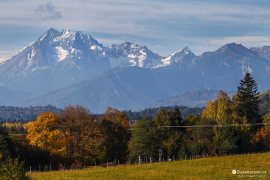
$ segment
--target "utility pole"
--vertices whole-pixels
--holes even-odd
[[[159,162],[163,161],[162,160],[162,149],[159,149]]]

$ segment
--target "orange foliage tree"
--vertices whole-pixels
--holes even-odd
[[[38,116],[36,120],[28,124],[27,129],[27,138],[29,141],[31,145],[36,146],[44,150],[47,150],[53,153],[61,153],[65,150],[63,134],[59,129],[60,120],[59,119],[54,112],[43,112]]]

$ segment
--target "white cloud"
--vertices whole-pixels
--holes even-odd
[[[45,19],[55,19],[62,18],[61,12],[57,10],[56,9],[54,5],[51,2],[47,2],[49,3],[39,5],[35,10],[35,14],[39,16],[40,18]]]
[[[40,26],[40,19],[36,19],[32,17],[33,11],[45,18],[58,18],[64,16],[61,20],[57,21],[63,26],[71,28],[77,28],[87,30],[92,29],[95,31],[118,33],[135,33],[137,34],[149,32],[155,32],[159,31],[153,26],[156,24],[168,23],[169,22],[179,24],[188,18],[194,21],[206,22],[231,23],[269,23],[270,19],[268,18],[262,19],[261,17],[270,17],[270,12],[268,8],[245,6],[234,6],[223,4],[212,4],[202,2],[192,3],[173,3],[149,1],[132,1],[128,0],[124,1],[119,0],[111,1],[100,0],[98,1],[92,0],[87,1],[83,0],[74,1],[68,0],[56,0],[51,3],[46,2],[40,6],[41,1],[25,0],[24,1],[15,3],[3,4],[0,8],[0,22],[4,20],[2,19],[8,17],[9,21],[19,25],[21,20],[22,21],[30,26]],[[50,20],[41,24],[44,26],[50,26]],[[34,20],[38,22],[36,24],[28,20]]]
[[[256,38],[266,36],[270,31],[270,14],[269,7],[258,6],[254,3],[250,4],[240,4],[226,3],[226,1],[185,1],[181,0],[177,1],[133,0],[78,0],[74,1],[68,0],[55,0],[48,4],[48,0],[42,0],[36,1],[32,0],[4,1],[0,1],[0,26],[13,27],[21,27],[35,29],[39,30],[41,35],[48,27],[54,27],[60,29],[64,29],[80,30],[88,32],[95,37],[95,33],[105,34],[98,38],[102,43],[107,44],[116,43],[120,41],[133,41],[149,45],[156,51],[165,53],[169,53],[169,51],[188,46],[196,52],[199,53],[205,50],[209,47],[214,49],[223,42],[235,41],[235,39],[230,39],[227,37],[234,37],[251,32]],[[244,44],[255,44],[255,40]],[[39,14],[39,16],[33,16],[34,13]],[[42,21],[40,17],[47,20]],[[261,40],[262,43],[268,43]]]

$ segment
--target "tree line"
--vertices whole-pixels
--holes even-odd
[[[215,101],[209,101],[207,105],[200,116],[190,116],[185,119],[183,119],[178,107],[173,110],[160,110],[153,119],[146,119],[141,120],[134,125],[129,144],[129,155],[135,159],[141,156],[145,158],[150,157],[156,160],[162,158],[172,159],[176,158],[178,159],[190,156],[209,156],[240,153],[270,151],[270,113],[266,114],[262,114],[259,107],[260,103],[260,98],[257,85],[250,73],[246,73],[244,78],[240,81],[236,94],[231,98],[222,90]]]
[[[151,119],[155,117],[159,111],[163,109],[168,110],[172,110],[177,107],[179,108],[183,116],[183,118],[186,118],[191,115],[200,115],[202,112],[204,108],[205,107],[195,107],[177,106],[161,106],[163,107],[159,107],[147,108],[143,110],[139,111],[134,111],[128,110],[130,111],[124,111],[124,112],[128,117],[130,121],[136,121],[145,118],[149,118]]]
[[[7,122],[12,122],[21,121],[19,122],[28,121],[32,121],[36,119],[38,115],[42,112],[46,112],[51,111],[56,113],[61,111],[61,109],[54,107],[56,106],[51,106],[49,105],[47,106],[39,106],[23,107],[5,106],[0,106],[0,122],[4,122],[9,121]]]
[[[0,159],[5,160],[7,157],[16,158],[28,165],[34,166],[50,164],[50,168],[56,169],[60,167],[75,167],[79,168],[83,166],[109,162],[115,164],[140,161],[159,161],[171,159],[179,159],[191,156],[210,156],[240,153],[269,151],[270,147],[270,114],[262,114],[259,108],[260,100],[257,85],[249,72],[245,76],[241,81],[234,96],[231,98],[221,90],[216,100],[209,102],[200,115],[191,115],[184,118],[179,107],[167,109],[161,109],[152,117],[143,117],[137,121],[130,121],[126,113],[109,107],[102,115],[97,116],[93,114],[86,108],[82,106],[68,106],[58,113],[52,112],[44,112],[39,115],[35,121],[29,122],[26,126],[26,134],[18,137],[8,137],[5,128],[0,129],[0,153]]]

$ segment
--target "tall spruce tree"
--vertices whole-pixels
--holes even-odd
[[[262,123],[262,120],[260,116],[259,107],[259,97],[258,88],[256,83],[253,79],[250,73],[246,73],[245,76],[240,82],[237,93],[233,100],[234,102],[236,115],[237,119],[236,120],[241,124],[245,124],[248,126],[241,126],[241,128],[237,130],[238,137],[239,139],[237,144],[239,153],[240,152],[247,152],[256,151],[257,142],[255,139],[255,135],[257,131],[262,127],[260,126],[250,126],[251,124],[258,123]]]
[[[259,97],[258,88],[257,84],[248,71],[240,82],[240,86],[239,84],[238,89],[235,100],[235,109],[237,113],[240,117],[244,117],[247,119],[247,123],[261,123],[262,121],[260,116],[259,107]]]

